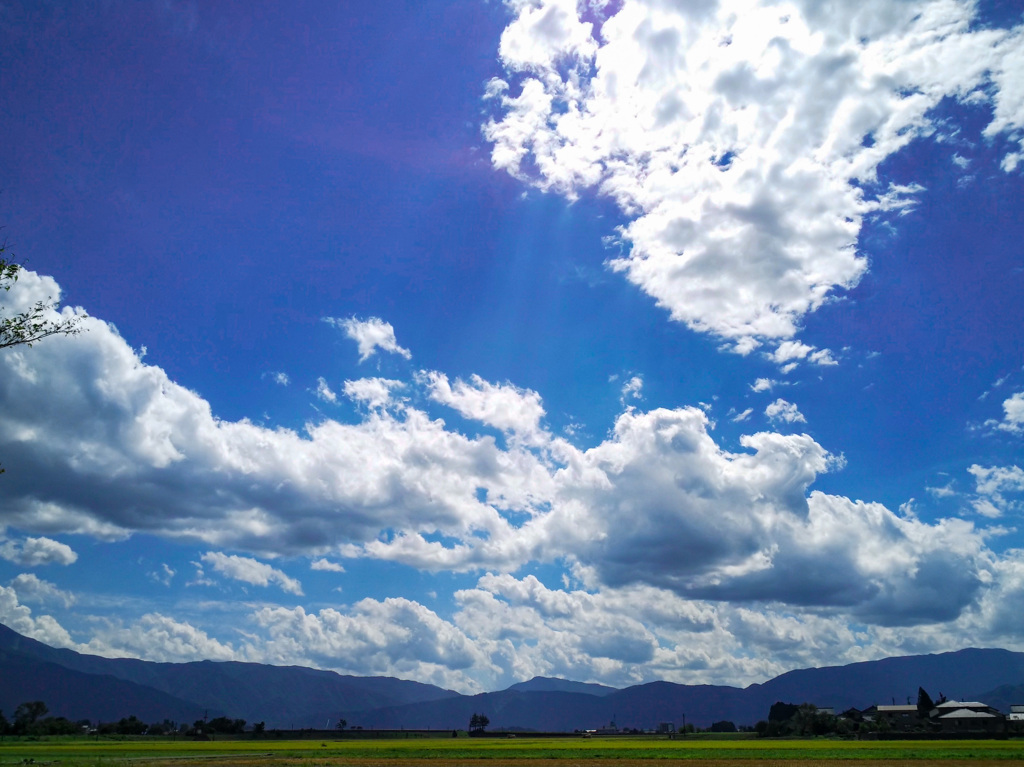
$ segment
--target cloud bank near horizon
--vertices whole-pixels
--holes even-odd
[[[217,418],[203,397],[180,386],[134,351],[112,326],[91,316],[81,336],[8,352],[0,360],[0,453],[11,456],[0,525],[40,536],[76,535],[112,542],[144,533],[207,549],[196,557],[207,567],[192,588],[237,582],[263,587],[274,584],[298,600],[304,591],[288,568],[324,558],[389,561],[428,572],[476,573],[477,586],[457,592],[450,619],[408,598],[366,599],[339,609],[265,603],[246,614],[252,635],[234,642],[167,615],[150,613],[121,625],[109,624],[80,646],[50,616],[34,616],[21,599],[47,590],[26,578],[4,591],[0,621],[47,642],[154,658],[229,657],[322,665],[425,679],[469,690],[528,673],[561,674],[620,682],[691,673],[706,679],[753,681],[819,657],[850,659],[919,646],[946,647],[943,630],[984,641],[997,636],[1017,642],[1008,608],[1024,583],[1020,551],[995,552],[985,514],[925,522],[913,514],[812,489],[816,479],[842,463],[807,434],[762,430],[743,435],[739,451],[726,450],[715,440],[709,415],[697,407],[640,409],[625,404],[606,439],[586,450],[547,430],[541,394],[514,385],[420,370],[405,381],[345,382],[355,422],[321,418],[300,432]],[[4,544],[7,558],[26,566],[76,562],[73,549],[48,536]],[[979,496],[1004,500],[1020,469],[975,470]],[[26,271],[11,294],[15,304],[59,291],[52,279]],[[521,570],[535,564],[565,564],[574,578],[558,590]],[[472,424],[472,436],[450,427],[440,415],[447,410]],[[775,420],[789,428],[799,424],[794,408],[780,407]],[[787,646],[770,662],[757,657],[765,643]],[[382,620],[403,628],[394,634],[372,630]]]

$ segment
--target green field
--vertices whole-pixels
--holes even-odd
[[[731,764],[820,765],[839,763],[923,765],[955,762],[965,766],[1024,761],[1024,740],[988,741],[881,741],[714,739],[673,740],[652,738],[534,739],[522,737],[514,739],[419,739],[371,740],[228,740],[205,742],[160,740],[143,738],[122,740],[74,738],[31,741],[7,740],[0,744],[0,765],[43,764],[77,766],[168,764],[245,765],[316,767],[323,765],[389,765],[403,767],[417,763],[435,765],[492,765],[505,763],[579,765],[615,763],[621,767],[655,760],[665,767],[672,763],[727,765]]]

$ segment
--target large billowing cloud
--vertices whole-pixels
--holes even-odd
[[[955,0],[888,1],[822,4],[814,1],[728,0],[694,3],[630,0],[606,6],[615,12],[596,29],[587,3],[570,0],[516,0],[498,52],[509,75],[488,84],[487,95],[497,106],[497,114],[485,127],[494,165],[539,188],[574,197],[588,188],[615,199],[628,221],[620,232],[630,251],[610,264],[659,302],[678,321],[722,338],[744,353],[765,342],[777,344],[795,335],[804,316],[863,277],[868,261],[856,248],[866,216],[911,205],[919,185],[879,185],[878,166],[913,140],[937,132],[933,111],[946,97],[991,110],[986,138],[1009,138],[1003,169],[1013,170],[1021,160],[1024,94],[1019,82],[1024,62],[1024,26],[1011,30],[974,28],[975,3]],[[831,354],[807,347],[801,358],[830,365]]]
[[[229,643],[223,643],[187,622],[183,622],[157,613],[148,613],[131,623],[108,623],[96,629],[88,644],[75,648],[80,651],[110,657],[135,657],[158,662],[184,662],[200,659],[223,660],[248,660],[247,648],[236,649]]]
[[[364,599],[344,611],[327,607],[314,614],[300,608],[265,607],[253,614],[253,620],[266,634],[268,640],[257,650],[267,662],[294,663],[298,659],[305,663],[363,675],[374,674],[395,675],[462,689],[473,688],[472,675],[493,678],[499,671],[483,647],[474,642],[460,629],[421,604],[402,598],[390,598],[382,601]]]
[[[347,387],[359,402],[377,403],[351,425],[324,418],[301,433],[215,419],[206,400],[169,380],[162,369],[144,363],[111,326],[90,317],[85,334],[0,356],[0,454],[12,456],[0,510],[0,523],[35,533],[79,533],[112,540],[142,531],[271,557],[374,557],[429,570],[512,572],[530,562],[575,562],[592,574],[592,586],[654,586],[691,598],[837,608],[877,623],[948,621],[972,604],[989,575],[983,536],[967,522],[949,520],[928,524],[873,504],[812,492],[812,483],[836,462],[809,435],[763,432],[742,437],[740,452],[725,451],[711,436],[707,415],[698,408],[639,410],[627,406],[605,441],[585,451],[543,430],[541,396],[510,384],[455,380],[435,372],[420,373],[407,385],[422,387],[426,398],[480,425],[471,438],[403,401],[382,402],[397,384]],[[229,577],[301,594],[297,579],[250,557],[210,552],[202,563]],[[30,294],[48,280],[26,272],[19,283]]]
[[[44,615],[33,617],[31,609],[20,603],[17,590],[13,587],[0,586],[0,623],[24,635],[55,647],[73,647],[74,643],[67,631],[50,615]]]
[[[580,455],[575,466],[562,470],[576,475],[565,482],[566,500],[551,517],[552,537],[572,540],[575,557],[593,567],[604,584],[652,584],[686,595],[715,600],[776,602],[841,607],[880,623],[908,623],[950,620],[971,603],[987,577],[986,549],[979,533],[967,522],[946,519],[930,526],[910,517],[900,517],[878,504],[863,503],[808,490],[815,477],[837,461],[807,435],[754,434],[740,440],[751,452],[732,454],[721,449],[708,434],[705,413],[694,409],[620,415],[612,439]]]

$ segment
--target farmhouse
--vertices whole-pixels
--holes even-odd
[[[999,711],[983,703],[972,701],[947,701],[938,705],[930,714],[930,719],[941,725],[942,731],[962,733],[966,732],[977,733],[1003,732],[1006,728],[1006,717]]]
[[[864,713],[866,718],[870,717],[876,721],[885,721],[894,731],[908,731],[921,727],[923,721],[917,706],[910,704],[904,705],[878,705],[871,708],[875,709],[869,714],[867,709]]]

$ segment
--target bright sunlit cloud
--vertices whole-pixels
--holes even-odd
[[[590,188],[614,200],[629,221],[620,232],[626,252],[609,265],[654,298],[675,320],[722,338],[743,354],[767,342],[778,362],[808,358],[813,349],[791,342],[806,315],[859,282],[869,265],[857,242],[867,218],[908,208],[923,186],[879,184],[878,167],[914,140],[938,130],[932,112],[944,98],[993,105],[987,137],[1007,136],[1019,146],[1004,157],[1005,172],[1017,167],[1024,116],[1024,94],[1014,79],[1021,69],[1022,31],[972,27],[973,3],[938,0],[895,4],[883,1],[823,7],[816,3],[732,2],[670,5],[652,0],[625,0],[596,36],[592,24],[580,20],[583,6],[564,0],[513,4],[513,18],[503,34],[500,53],[507,77],[493,80],[486,91],[497,113],[485,127],[494,166],[533,186],[573,197]],[[832,365],[832,353],[820,349],[810,361]]]

